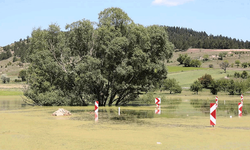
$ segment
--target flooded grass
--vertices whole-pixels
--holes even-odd
[[[237,101],[233,100],[227,100],[224,106],[224,101],[219,101],[219,106],[217,112],[217,123],[214,128],[209,125],[209,104],[215,100],[189,99],[172,99],[164,102],[161,106],[161,114],[155,114],[155,106],[130,107],[120,107],[120,116],[118,113],[118,107],[99,107],[98,118],[98,122],[95,122],[95,117],[94,106],[80,107],[62,107],[72,113],[72,116],[52,116],[52,113],[61,107],[44,107],[38,106],[21,108],[13,105],[19,105],[23,103],[14,103],[4,109],[0,109],[0,150],[45,150],[50,150],[59,149],[63,150],[84,149],[117,149],[121,150],[134,149],[210,149],[248,149],[250,145],[248,140],[250,129],[249,103],[244,101],[243,111],[243,115],[240,119],[237,115]],[[1,104],[0,108],[8,105],[5,101],[5,105]],[[13,96],[11,102],[15,101]]]

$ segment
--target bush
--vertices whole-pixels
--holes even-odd
[[[10,78],[9,78],[5,75],[3,73],[2,77],[1,75],[2,83],[6,84],[4,83],[9,83],[10,82]]]
[[[235,72],[234,75],[235,78],[239,78],[241,76],[239,72]]]
[[[15,55],[13,58],[13,62],[16,62],[17,61],[17,57]]]
[[[209,64],[209,68],[213,68],[213,64]]]
[[[23,81],[19,79],[15,79],[14,82],[21,82]]]
[[[244,62],[241,64],[243,68],[247,68],[248,64],[247,62]]]
[[[248,77],[248,73],[245,71],[243,71],[241,75],[241,78],[246,79]]]
[[[23,67],[23,63],[19,62],[18,65],[21,67]]]

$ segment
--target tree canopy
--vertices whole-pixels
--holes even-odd
[[[95,23],[85,19],[66,25],[67,32],[63,32],[58,25],[52,24],[45,30],[37,29],[33,30],[28,52],[30,56],[28,60],[32,63],[26,72],[29,88],[23,93],[37,104],[42,105],[87,105],[95,101],[99,101],[99,106],[112,105],[123,105],[136,98],[143,92],[147,92],[159,82],[167,78],[167,70],[164,61],[172,57],[174,47],[172,43],[168,41],[168,36],[163,27],[155,25],[145,27],[139,24],[135,24],[121,8],[108,8],[99,13],[99,22]]]

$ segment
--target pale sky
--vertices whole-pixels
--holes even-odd
[[[18,0],[0,0],[0,46],[5,46],[19,40],[21,38],[23,39],[31,35],[32,29],[40,27],[46,30],[51,23],[57,23],[63,31],[66,24],[69,24],[79,20],[85,19],[97,22],[98,20],[98,13],[106,8],[113,7],[118,7],[124,10],[134,22],[146,26],[155,24],[159,25],[174,26],[189,28],[191,28],[196,31],[204,31],[208,34],[227,36],[233,38],[245,41],[250,41],[250,0],[80,0]]]

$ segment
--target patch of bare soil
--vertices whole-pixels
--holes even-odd
[[[191,48],[192,49],[188,49],[187,52],[201,52],[199,51],[206,52],[212,52],[215,51],[213,52],[220,51],[250,51],[250,49],[205,49]]]

